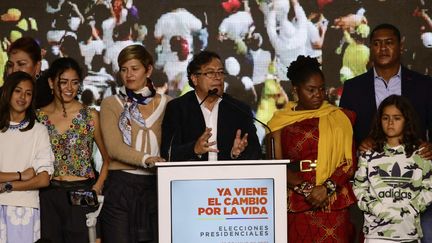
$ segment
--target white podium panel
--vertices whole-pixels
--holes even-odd
[[[286,165],[289,161],[283,160],[274,161],[258,160],[256,161],[227,161],[205,162],[182,162],[158,163],[159,237],[159,243],[226,243],[230,242],[241,243],[287,243]]]

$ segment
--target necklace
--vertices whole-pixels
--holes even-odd
[[[22,128],[26,127],[29,123],[27,119],[25,119],[20,122],[21,123],[15,124],[9,124],[9,129],[14,130],[22,129]]]

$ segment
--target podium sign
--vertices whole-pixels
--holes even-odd
[[[251,243],[278,243],[287,242],[286,185],[286,161],[228,161],[206,162],[182,162],[158,163],[159,215],[159,243],[184,243],[188,242],[205,243],[222,243],[226,242]]]

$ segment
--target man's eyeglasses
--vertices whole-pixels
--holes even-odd
[[[224,77],[227,74],[223,71],[208,71],[210,72],[194,73],[197,75],[204,75],[208,78]]]

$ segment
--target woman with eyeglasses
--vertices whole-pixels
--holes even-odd
[[[112,160],[109,167],[109,174],[105,185],[104,198],[104,205],[101,213],[102,241],[106,243],[158,242],[156,170],[153,163],[165,161],[160,155],[159,150],[161,135],[161,124],[167,102],[171,100],[169,96],[157,94],[150,79],[153,69],[153,58],[143,45],[131,45],[124,48],[118,56],[118,64],[120,68],[118,76],[123,84],[118,95],[111,96],[103,100],[101,107],[102,131],[107,150]]]
[[[353,226],[350,222],[348,208],[352,204],[356,202],[349,180],[353,175],[356,168],[355,148],[353,144],[353,137],[352,122],[354,118],[354,113],[334,106],[325,101],[325,80],[318,61],[314,58],[299,56],[296,61],[292,62],[286,74],[291,81],[298,98],[297,102],[289,102],[284,109],[276,112],[268,124],[273,133],[269,135],[274,137],[276,159],[288,159],[292,161],[288,167],[287,173],[288,195],[288,232],[289,242],[353,242]]]

